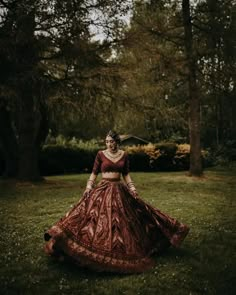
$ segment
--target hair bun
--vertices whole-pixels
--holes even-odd
[[[116,143],[120,144],[121,140],[119,134],[116,132],[112,130],[109,130],[109,131],[106,136],[108,136],[112,137],[115,141]]]

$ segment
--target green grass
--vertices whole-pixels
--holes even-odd
[[[96,295],[119,294],[140,295],[144,294],[185,295],[216,294],[223,295],[236,294],[236,289],[233,284],[235,280],[235,257],[236,253],[235,224],[236,169],[226,170],[215,170],[206,170],[204,178],[200,179],[188,177],[184,172],[162,173],[131,173],[141,197],[164,212],[189,225],[192,229],[180,249],[171,248],[164,254],[156,258],[156,267],[149,271],[141,274],[125,275],[98,273],[82,269],[70,264],[57,262],[43,253],[43,232],[47,229],[68,211],[79,199],[84,189],[88,174],[47,177],[45,182],[41,184],[22,183],[0,180],[0,228],[1,232],[0,247],[0,294],[92,294]]]

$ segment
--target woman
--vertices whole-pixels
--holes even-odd
[[[91,268],[100,271],[107,271],[129,273],[142,272],[154,266],[154,259],[150,256],[155,253],[159,253],[171,245],[178,247],[188,233],[189,227],[172,218],[146,203],[139,197],[133,182],[129,174],[128,154],[119,148],[120,139],[118,134],[110,130],[106,137],[106,150],[100,151],[97,154],[92,172],[88,180],[85,192],[79,203],[45,233],[45,239],[47,242],[45,246],[45,251],[51,255],[60,258],[66,257],[71,259],[79,265]],[[100,171],[102,172],[102,180],[95,187],[95,181],[97,176]],[[122,173],[124,183],[119,179]]]

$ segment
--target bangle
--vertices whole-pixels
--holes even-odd
[[[92,180],[89,179],[87,182],[90,182],[94,183],[96,181]]]
[[[134,182],[130,181],[132,182],[127,183],[128,189],[132,190],[136,190],[135,185],[134,187]]]
[[[94,180],[90,180],[90,178],[87,182],[86,190],[87,189],[92,189],[94,185],[95,181]]]

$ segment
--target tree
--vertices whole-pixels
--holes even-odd
[[[190,175],[202,175],[200,137],[205,144],[211,145],[213,141],[208,132],[209,124],[214,125],[216,130],[216,137],[218,142],[224,141],[228,138],[232,140],[234,132],[234,120],[233,111],[236,107],[233,99],[235,91],[235,38],[234,19],[235,4],[231,1],[214,1],[208,0],[198,2],[191,6],[189,2],[181,1],[182,5],[177,1],[136,1],[136,4],[130,26],[125,33],[126,38],[124,45],[121,49],[121,63],[126,69],[126,81],[122,90],[147,114],[151,127],[157,131],[162,130],[165,135],[169,136],[175,132],[175,126],[184,134],[186,124],[181,122],[189,122],[189,139],[191,146],[191,160]],[[162,97],[168,97],[167,103],[163,103]],[[158,141],[161,137],[158,132],[155,137]],[[174,123],[171,127],[171,118]]]
[[[206,93],[202,104],[203,132],[203,138],[206,138],[205,143],[215,147],[228,141],[236,139],[234,115],[236,108],[235,99],[235,84],[236,62],[235,39],[236,30],[235,21],[235,13],[236,5],[235,1],[230,1],[226,0],[218,1],[207,0],[199,3],[196,8],[193,23],[193,29],[195,32],[198,56],[198,78],[202,93]]]
[[[189,121],[190,143],[190,175],[197,176],[201,176],[202,172],[201,147],[200,140],[200,103],[199,92],[196,79],[196,58],[194,53],[193,44],[193,39],[192,24],[190,10],[190,4],[189,0],[183,0],[182,3],[183,23],[184,29],[184,36],[186,55],[187,60],[188,76],[189,100]]]
[[[121,115],[123,119],[121,123],[124,129],[129,130],[138,130],[140,135],[147,137],[153,141],[166,140],[178,134],[179,137],[186,137],[187,132],[186,115],[186,102],[184,98],[184,94],[185,82],[182,52],[179,43],[180,24],[177,7],[166,5],[166,1],[136,1],[130,25],[124,33],[123,44],[117,49],[118,55],[118,59],[121,65],[121,71],[125,81],[119,91],[119,96],[124,103],[120,107]],[[124,113],[127,113],[127,118],[136,124],[130,124],[124,120]],[[171,29],[173,32],[171,37],[163,33],[167,30],[170,35]],[[132,109],[132,118],[128,115]],[[174,33],[176,36],[174,40]]]
[[[6,165],[5,172],[4,176],[8,176],[13,177],[16,175],[16,171],[17,167],[16,168],[17,160],[17,154],[18,154],[16,138],[15,139],[13,127],[11,124],[10,113],[6,108],[6,105],[2,103],[0,105],[0,149],[2,153],[4,156]]]
[[[123,13],[128,8],[120,1],[107,0],[103,1],[73,1],[69,0],[48,2],[41,0],[34,1],[28,0],[17,1],[13,0],[0,1],[1,22],[0,27],[0,39],[1,47],[0,52],[1,74],[1,112],[5,113],[4,127],[7,131],[8,137],[1,132],[1,146],[5,153],[6,167],[13,167],[5,172],[7,176],[15,175],[19,178],[25,180],[35,180],[40,179],[38,167],[38,157],[40,148],[48,132],[49,124],[49,116],[55,106],[66,101],[82,109],[86,102],[90,106],[98,88],[101,92],[101,87],[95,86],[98,81],[108,76],[108,66],[105,72],[106,66],[102,54],[110,48],[109,42],[99,43],[91,40],[90,25],[104,27],[104,31],[110,39],[116,33],[114,29],[117,25],[117,13]],[[14,149],[7,148],[14,142],[16,146]],[[94,12],[100,13],[100,18],[94,17]]]

